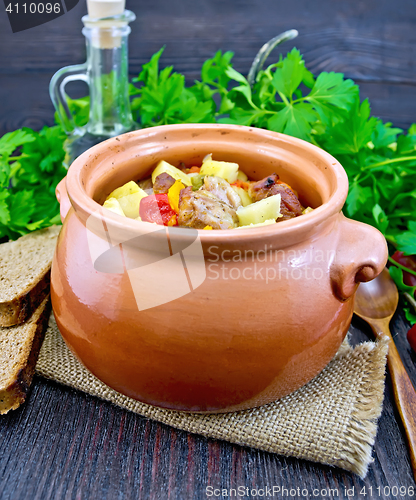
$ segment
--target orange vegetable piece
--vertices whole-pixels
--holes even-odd
[[[189,170],[188,174],[189,173],[200,173],[200,168],[202,167],[192,166]]]

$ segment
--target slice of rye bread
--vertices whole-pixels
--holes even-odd
[[[10,410],[18,408],[24,401],[28,392],[35,371],[35,367],[48,323],[51,307],[49,294],[26,323],[16,326],[0,328],[0,414],[5,414]]]
[[[30,317],[49,292],[50,276],[50,270],[56,242],[61,226],[50,226],[52,227],[36,231],[24,236],[13,242],[7,242],[0,245],[0,327],[7,327],[23,323]]]

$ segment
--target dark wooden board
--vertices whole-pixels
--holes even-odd
[[[258,489],[276,486],[292,489],[307,489],[312,497],[312,490],[324,490],[326,498],[348,498],[345,489],[356,491],[349,498],[370,498],[369,493],[373,489],[373,498],[392,499],[389,488],[412,487],[414,482],[406,447],[397,411],[394,407],[389,379],[387,379],[385,401],[373,454],[374,460],[365,481],[343,470],[292,458],[288,458],[186,433],[146,419],[93,397],[44,379],[36,378],[29,399],[23,407],[2,417],[0,423],[0,496],[1,500],[118,499],[160,499],[181,500],[207,498],[206,488],[237,488],[241,486]],[[392,327],[397,345],[412,378],[416,382],[415,356],[411,352],[405,339],[406,325],[402,317],[397,316]],[[351,328],[353,342],[367,340],[371,330],[362,322],[355,319]],[[395,498],[411,498],[411,496],[397,494]],[[368,496],[359,495],[365,486]],[[338,494],[330,493],[329,489],[337,489]],[[256,498],[250,494],[243,498]]]
[[[281,49],[283,54],[295,44],[302,52],[310,69],[316,73],[322,71],[341,71],[362,85],[362,96],[370,98],[374,114],[399,126],[408,127],[416,118],[416,4],[411,0],[357,2],[353,0],[343,2],[296,0],[290,2],[235,0],[178,0],[174,2],[159,0],[148,2],[129,0],[126,5],[138,14],[130,36],[130,73],[136,76],[142,64],[162,46],[167,45],[162,61],[163,65],[174,65],[176,70],[184,73],[190,83],[198,77],[203,61],[220,49],[235,51],[234,63],[237,70],[247,73],[254,56],[263,43],[277,34],[291,28],[299,29],[300,35],[294,42],[287,42]],[[85,61],[85,45],[80,17],[86,12],[85,2],[80,2],[74,9],[64,16],[44,25],[19,33],[12,34],[5,12],[0,12],[0,135],[22,125],[38,128],[53,121],[51,104],[48,93],[48,84],[54,72],[64,66]],[[279,49],[270,58],[278,57]]]

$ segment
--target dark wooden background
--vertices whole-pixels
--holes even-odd
[[[415,486],[398,415],[392,402],[391,387],[387,378],[385,403],[374,451],[374,462],[365,481],[342,470],[266,453],[192,435],[150,421],[79,392],[36,377],[28,402],[20,409],[0,418],[0,500],[93,499],[159,499],[182,500],[206,498],[205,486],[230,488],[242,485],[254,488],[276,485],[287,488],[324,489],[323,499],[329,488],[338,488],[339,496],[327,493],[326,498],[348,498],[344,488],[356,488],[351,498],[394,498],[389,488]],[[256,52],[264,42],[284,30],[295,28],[301,33],[294,43],[304,53],[307,64],[314,73],[324,70],[341,71],[360,84],[363,97],[369,97],[374,114],[405,128],[416,120],[416,4],[414,0],[314,0],[294,0],[287,2],[272,0],[127,0],[127,6],[137,14],[130,38],[130,71],[133,76],[157,49],[166,44],[162,65],[173,64],[177,70],[185,73],[189,82],[198,77],[202,62],[220,49],[235,51],[234,66],[246,74]],[[80,4],[65,16],[29,31],[13,34],[4,11],[0,11],[0,135],[21,126],[40,127],[53,122],[53,111],[48,94],[49,79],[58,68],[85,61],[85,49],[80,18],[87,11],[82,0]],[[411,352],[405,337],[407,326],[400,314],[395,320],[393,329],[398,347],[415,384],[416,380],[415,355]],[[353,341],[365,340],[369,329],[356,319],[353,325]],[[412,498],[409,494],[397,493],[396,498]],[[293,46],[289,43],[281,48],[285,52]],[[74,88],[76,95],[83,90]]]

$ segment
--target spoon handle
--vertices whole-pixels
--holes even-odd
[[[389,329],[389,318],[384,321],[376,322],[371,325],[376,336],[387,335],[389,338],[389,350],[387,358],[388,365],[391,377],[395,400],[408,440],[410,459],[414,477],[416,482],[416,391],[411,381],[403,364]]]

